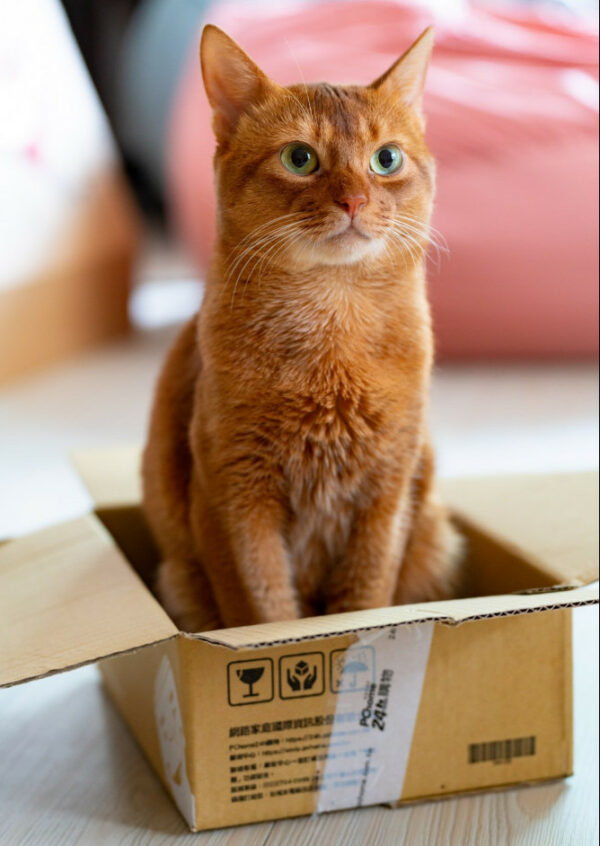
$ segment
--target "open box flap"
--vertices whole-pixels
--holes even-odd
[[[539,569],[548,574],[555,585],[579,585],[588,584],[598,579],[598,472],[579,472],[573,473],[479,477],[441,480],[439,486],[443,499],[464,522],[482,530],[533,563]]]
[[[0,686],[6,686],[64,670],[105,657],[167,639],[177,634],[176,627],[116,547],[108,533],[94,516],[88,515],[7,543],[0,547]]]
[[[365,632],[386,627],[435,621],[442,624],[453,625],[483,619],[546,611],[569,607],[597,604],[599,596],[597,587],[586,586],[579,588],[535,594],[513,594],[408,605],[274,623],[227,629],[185,636],[234,649],[260,648],[333,636]]]
[[[96,510],[108,508],[136,505],[141,502],[141,479],[140,474],[141,452],[139,445],[117,446],[76,451],[71,455],[71,459],[80,477],[92,498]]]

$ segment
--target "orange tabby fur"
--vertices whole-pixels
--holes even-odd
[[[368,87],[336,87],[323,84],[282,88],[267,78],[226,34],[209,25],[203,33],[201,60],[218,143],[215,160],[218,207],[218,237],[201,312],[184,328],[168,356],[158,384],[143,468],[145,512],[164,556],[157,587],[167,610],[184,629],[196,631],[440,598],[452,594],[457,576],[457,539],[433,491],[433,460],[425,423],[433,348],[423,266],[434,190],[434,163],[424,141],[420,101],[433,36],[429,29],[382,78]],[[293,140],[308,143],[319,156],[320,168],[306,177],[290,173],[281,164],[279,150]],[[405,163],[397,174],[380,176],[369,170],[370,157],[380,145],[394,141],[404,150]],[[352,219],[348,198],[362,197],[360,209]]]

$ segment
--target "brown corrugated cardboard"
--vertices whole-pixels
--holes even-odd
[[[2,686],[46,675],[175,635],[178,630],[116,548],[109,534],[96,517],[89,515],[36,533],[6,545],[1,549],[0,592],[0,619],[2,623],[0,682]]]
[[[481,527],[488,536],[500,538],[503,544],[541,569],[551,577],[553,584],[585,584],[598,578],[598,474],[593,472],[568,474],[508,476],[485,480],[474,478],[455,480],[443,480],[440,487],[443,497],[452,505],[454,512],[475,527]]]
[[[3,626],[1,684],[9,684],[108,656],[100,665],[107,689],[189,824],[195,830],[376,803],[393,803],[560,777],[572,772],[570,607],[598,601],[597,588],[583,585],[597,577],[595,519],[596,475],[458,480],[444,484],[444,496],[452,505],[469,544],[469,598],[189,635],[178,632],[136,572],[149,584],[158,558],[139,509],[138,449],[80,455],[76,461],[94,499],[96,514],[4,545],[0,552],[0,612],[8,624]]]
[[[563,776],[571,773],[571,700],[570,609],[548,613],[478,621],[454,628],[433,623],[429,655],[417,715],[399,711],[395,722],[388,713],[382,719],[383,728],[362,728],[351,704],[345,705],[348,690],[335,694],[331,671],[337,657],[349,650],[374,665],[393,628],[377,628],[366,636],[353,632],[277,646],[232,651],[204,641],[184,638],[144,650],[141,654],[123,656],[101,665],[106,685],[153,765],[193,828],[203,829],[372,803],[359,799],[373,733],[384,741],[386,753],[368,773],[377,802],[394,803]],[[180,702],[183,730],[171,756],[161,752],[160,729],[147,704],[157,699],[156,687],[164,685]],[[283,670],[290,655],[292,663],[302,659],[320,673],[324,662],[324,686],[316,694],[291,698]],[[237,668],[265,666],[255,703],[244,705],[240,697],[231,696]],[[411,721],[412,741],[402,750],[401,720]],[[184,765],[189,792],[179,789]],[[399,771],[394,766],[403,752],[407,757]],[[503,740],[503,748],[492,750],[490,744]],[[406,627],[413,640],[418,627]],[[403,695],[407,684],[397,677]],[[364,703],[361,689],[354,694]],[[378,667],[378,678],[388,667]]]

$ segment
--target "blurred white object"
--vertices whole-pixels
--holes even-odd
[[[141,329],[154,329],[186,321],[199,309],[202,300],[203,290],[201,285],[196,279],[186,278],[177,278],[168,280],[152,280],[139,285],[132,293],[129,305],[130,318],[133,325]]]
[[[18,285],[28,279],[47,261],[62,231],[67,227],[73,207],[84,195],[94,177],[117,159],[107,122],[72,35],[66,17],[58,0],[2,0],[0,36],[0,253],[0,290]]]

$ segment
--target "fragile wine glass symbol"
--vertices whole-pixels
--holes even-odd
[[[243,683],[248,685],[249,689],[248,693],[243,695],[244,698],[258,696],[259,694],[253,691],[253,685],[264,675],[264,667],[257,666],[259,667],[254,667],[236,671],[237,676]]]

